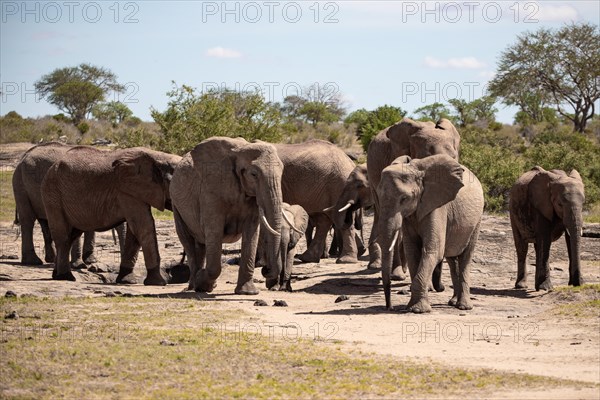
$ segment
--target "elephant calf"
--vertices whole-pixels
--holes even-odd
[[[282,216],[286,223],[281,225],[281,240],[280,244],[282,268],[278,282],[270,289],[275,290],[283,290],[292,291],[291,284],[291,276],[297,244],[304,234],[308,224],[309,217],[305,210],[299,205],[290,205],[283,202],[282,211]],[[266,238],[266,233],[261,230],[258,250],[260,263],[264,264],[265,257],[267,249],[265,248]],[[270,276],[270,270],[273,266],[265,265],[262,270],[263,277]]]
[[[549,290],[553,287],[550,279],[549,258],[551,242],[556,241],[564,231],[569,258],[569,285],[579,286],[582,282],[580,268],[580,246],[582,230],[582,210],[585,199],[583,182],[578,172],[574,169],[568,174],[561,170],[555,170],[547,171],[537,165],[531,170],[522,175],[511,189],[509,207],[511,224],[517,255],[518,272],[515,288],[527,288],[526,259],[529,243],[534,243],[536,256],[535,290]]]
[[[146,285],[166,285],[160,273],[160,260],[154,222],[151,211],[151,206],[160,210],[171,209],[169,186],[172,174],[181,157],[142,148],[133,148],[108,152],[82,146],[71,149],[49,169],[42,183],[41,192],[51,234],[56,244],[57,254],[52,279],[75,281],[68,260],[68,253],[72,243],[85,231],[101,231],[111,229],[127,221],[127,233],[117,283],[134,283],[133,270],[140,248],[142,248],[147,270]]]

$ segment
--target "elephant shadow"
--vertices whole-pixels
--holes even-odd
[[[526,289],[516,289],[512,288],[508,289],[493,289],[482,287],[471,287],[470,290],[471,295],[495,296],[506,297],[518,298],[523,299],[529,299],[537,297],[530,294],[530,292]]]
[[[374,277],[364,276],[366,271],[360,271],[355,273],[342,273],[330,275],[335,277],[329,278],[302,289],[300,290],[307,293],[316,294],[353,295],[369,295],[381,292],[381,279],[376,270],[372,275],[378,275]],[[409,283],[400,282],[400,286],[405,286]],[[361,275],[359,277],[348,275]]]

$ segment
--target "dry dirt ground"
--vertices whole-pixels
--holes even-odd
[[[186,284],[173,284],[163,287],[126,286],[113,284],[120,255],[109,231],[97,235],[98,271],[82,270],[74,272],[78,282],[54,282],[50,278],[53,265],[21,266],[15,258],[20,257],[20,240],[15,240],[15,230],[8,222],[0,226],[0,296],[10,289],[19,295],[30,294],[41,296],[103,296],[116,294],[151,295],[197,298],[223,310],[241,309],[255,316],[251,322],[218,326],[224,330],[241,330],[291,338],[299,336],[334,341],[356,349],[416,360],[472,368],[484,367],[502,371],[534,374],[600,384],[600,317],[595,307],[590,314],[567,306],[578,297],[559,291],[537,293],[534,289],[514,290],[516,260],[509,220],[506,216],[485,215],[471,273],[473,311],[460,311],[447,305],[451,293],[449,272],[445,265],[443,276],[446,292],[430,294],[433,313],[422,315],[409,314],[403,309],[410,297],[409,282],[394,282],[392,302],[397,308],[392,312],[385,310],[380,272],[367,270],[368,255],[363,256],[357,264],[337,265],[334,259],[324,259],[318,264],[298,264],[294,267],[293,292],[267,292],[258,268],[254,276],[263,290],[256,296],[233,295],[238,266],[226,263],[236,256],[237,244],[226,246],[230,251],[223,255],[224,268],[215,291],[209,295],[186,292]],[[158,242],[164,265],[178,263],[182,249],[171,220],[157,221]],[[582,267],[586,283],[600,283],[600,239],[585,237],[582,244]],[[555,389],[551,391],[520,393],[502,392],[497,397],[520,398],[600,398],[600,385],[578,391]],[[564,239],[553,243],[551,258],[551,277],[555,286],[567,285],[568,279],[568,261]],[[142,255],[135,269],[141,281],[145,275]],[[40,229],[36,228],[36,242],[41,256],[43,249]],[[289,307],[272,307],[274,300],[284,300]],[[365,237],[367,237],[373,219],[367,216]],[[253,304],[261,298],[269,305],[261,307]],[[585,231],[598,231],[598,226],[585,225]],[[534,263],[533,250],[530,246],[529,264]],[[336,302],[339,295],[348,295],[348,300]],[[1,160],[10,164],[6,151]],[[533,283],[533,265],[528,280]]]

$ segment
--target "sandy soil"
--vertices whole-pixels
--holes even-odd
[[[20,239],[15,241],[15,229],[8,224],[0,225],[0,296],[10,289],[19,295],[54,296],[101,296],[126,293],[176,297],[191,297],[210,302],[224,310],[241,309],[253,315],[252,319],[218,326],[221,331],[241,330],[290,339],[301,337],[330,341],[356,349],[418,360],[472,368],[490,368],[496,370],[535,374],[600,384],[600,316],[580,317],[557,312],[557,308],[569,301],[560,293],[513,289],[516,275],[516,258],[508,217],[485,215],[471,275],[474,310],[463,311],[447,306],[451,290],[448,269],[444,268],[445,293],[429,293],[434,312],[424,315],[407,314],[404,308],[410,296],[409,282],[394,282],[392,300],[396,310],[385,311],[380,272],[367,269],[367,254],[357,264],[337,265],[334,259],[324,259],[318,264],[296,264],[292,284],[294,292],[271,292],[264,289],[257,296],[233,295],[237,273],[237,265],[226,264],[213,294],[200,294],[185,292],[186,284],[172,284],[162,288],[113,284],[119,261],[118,246],[114,244],[110,232],[99,233],[97,237],[99,262],[92,269],[76,271],[77,283],[51,281],[52,264],[36,267],[19,265]],[[172,221],[157,221],[158,243],[164,265],[177,264],[182,251]],[[583,241],[582,264],[584,280],[588,283],[600,283],[600,239],[585,237]],[[599,386],[576,391],[559,389],[540,392],[502,392],[493,398],[600,398]],[[556,287],[568,283],[568,261],[565,244],[562,238],[553,244],[551,257],[552,281]],[[223,262],[231,261],[239,244],[228,245]],[[135,269],[141,281],[145,275],[142,255]],[[40,229],[36,228],[36,244],[41,256],[43,247]],[[259,286],[264,288],[264,280],[257,269],[255,276]],[[273,307],[274,300],[284,300],[289,307]],[[584,231],[600,231],[600,226],[587,225]],[[269,305],[263,308],[253,304],[259,298]],[[367,216],[365,238],[373,219]],[[349,296],[348,300],[335,303],[339,295]],[[530,264],[534,263],[533,250],[530,246]],[[10,165],[6,153],[0,160]],[[532,266],[529,281],[533,283]]]

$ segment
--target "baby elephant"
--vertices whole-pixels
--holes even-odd
[[[535,290],[551,290],[552,286],[548,261],[551,242],[556,241],[565,231],[565,236],[569,259],[569,285],[578,286],[582,284],[580,268],[580,246],[582,231],[582,210],[585,199],[583,182],[577,170],[573,170],[567,175],[563,170],[555,170],[547,171],[537,166],[521,176],[512,188],[510,194],[510,218],[517,255],[518,271],[515,288],[527,288],[526,259],[529,243],[534,243],[536,255],[536,267]]]
[[[309,217],[305,210],[299,205],[290,205],[286,203],[282,203],[282,216],[286,223],[281,224],[281,241],[280,245],[282,262],[282,270],[277,283],[274,283],[270,290],[281,290],[292,291],[290,280],[296,251],[297,244],[304,234],[308,223]],[[265,264],[262,260],[266,260],[266,250],[262,244],[266,242],[263,237],[263,231],[261,231],[259,243],[259,263]],[[262,268],[262,273],[265,278],[269,275],[270,267],[267,265]]]

